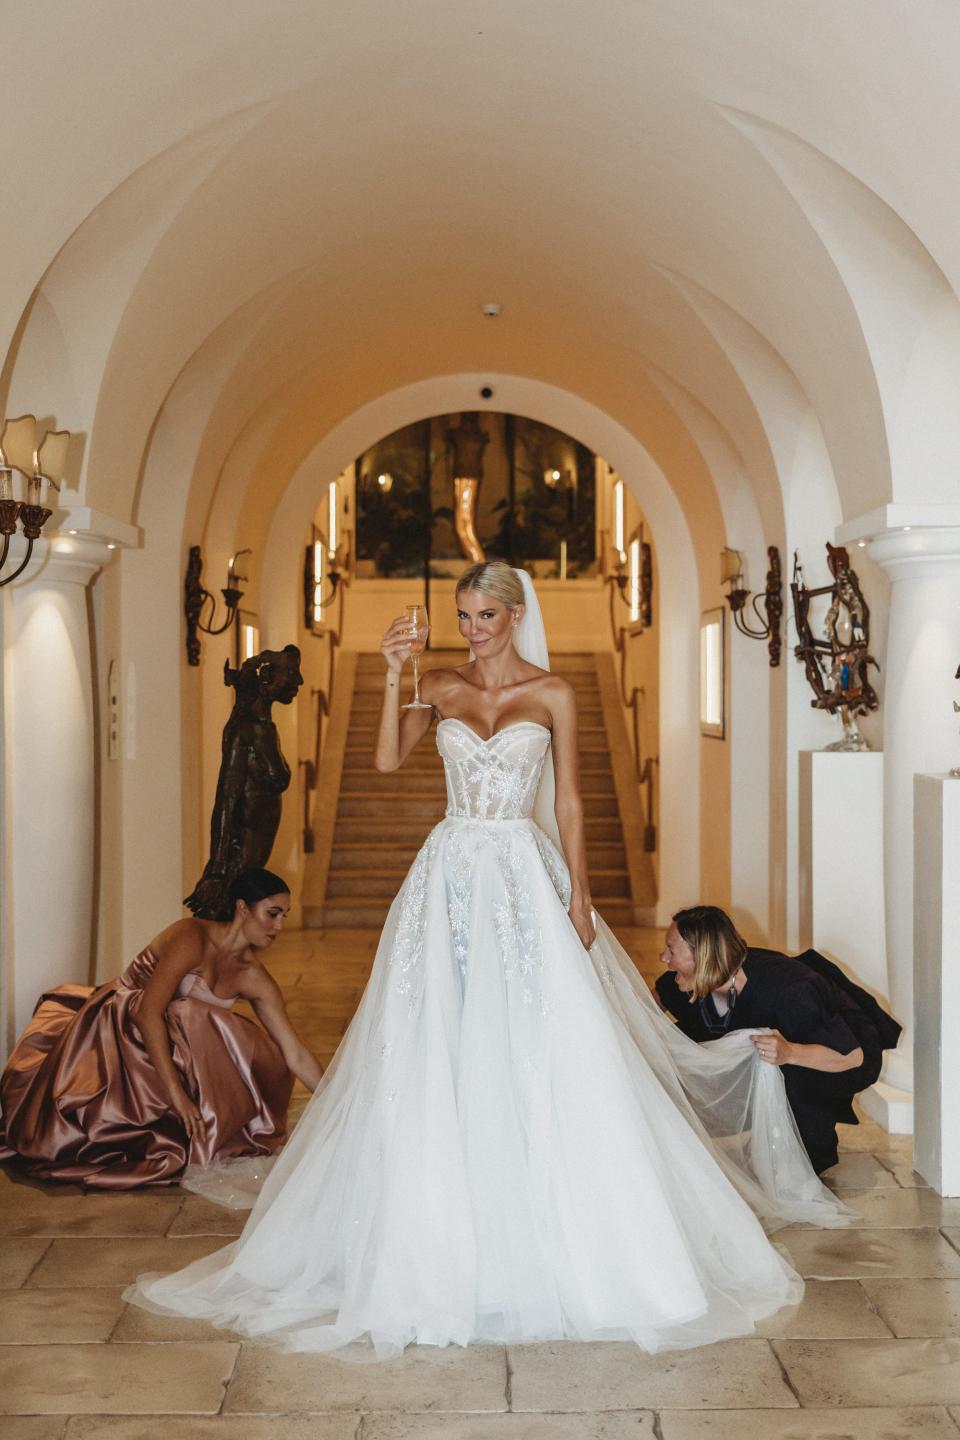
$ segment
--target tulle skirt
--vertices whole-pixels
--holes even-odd
[[[756,1322],[802,1297],[802,1282],[764,1232],[795,1219],[842,1225],[847,1215],[812,1172],[786,1102],[779,1071],[760,1062],[746,1032],[698,1047],[661,1015],[629,958],[601,919],[592,951],[584,950],[566,912],[568,881],[562,858],[532,821],[486,822],[446,819],[430,834],[390,911],[364,998],[332,1064],[263,1186],[243,1234],[235,1243],[171,1276],[142,1276],[127,1298],[152,1310],[206,1319],[292,1350],[333,1351],[359,1341],[380,1357],[409,1345],[561,1339],[632,1339],[648,1351],[696,1345],[750,1332]],[[204,1171],[196,1187],[224,1200],[244,1179],[243,1165]]]

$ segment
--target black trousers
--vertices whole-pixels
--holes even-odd
[[[876,1082],[882,1066],[882,1051],[878,1048],[868,1050],[864,1046],[864,1061],[859,1067],[845,1072],[824,1072],[791,1066],[782,1067],[786,1092],[801,1137],[815,1171],[819,1174],[836,1164],[838,1159],[838,1144],[836,1128],[838,1123],[857,1123],[852,1107],[854,1096]]]

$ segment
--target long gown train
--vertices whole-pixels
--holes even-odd
[[[450,799],[447,816],[429,835],[390,910],[365,995],[338,1052],[264,1187],[237,1242],[171,1276],[142,1276],[127,1297],[148,1308],[210,1320],[293,1350],[335,1350],[362,1339],[382,1357],[416,1343],[517,1342],[552,1338],[631,1339],[649,1351],[695,1345],[749,1332],[756,1321],[801,1298],[802,1282],[763,1231],[796,1220],[843,1224],[847,1215],[812,1172],[794,1126],[778,1070],[760,1062],[745,1031],[698,1047],[660,1013],[632,963],[601,919],[593,949],[585,951],[567,914],[570,881],[561,855],[530,817],[550,732],[531,722],[514,723],[485,741],[463,722],[447,719],[437,726]],[[210,1177],[214,1191],[230,1183],[230,1170]]]

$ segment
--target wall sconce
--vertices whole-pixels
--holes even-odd
[[[616,533],[614,539],[614,559],[612,568],[606,577],[611,587],[611,622],[616,630],[613,611],[613,598],[614,588],[629,610],[631,630],[647,630],[653,623],[652,591],[653,587],[652,551],[649,542],[645,542],[642,524],[628,542],[626,549],[616,546]]]
[[[67,431],[44,431],[41,436],[37,419],[34,415],[24,415],[5,422],[0,438],[0,568],[1,572],[8,558],[11,539],[16,532],[18,523],[27,542],[26,554],[16,569],[0,581],[0,587],[9,584],[23,572],[30,561],[35,543],[53,512],[41,503],[41,487],[44,482],[58,491],[63,480],[71,434]],[[23,475],[26,481],[26,500],[21,502],[14,498],[14,470]]]
[[[306,547],[304,570],[304,624],[306,629],[320,634],[324,628],[324,612],[339,592],[341,619],[344,588],[349,584],[351,577],[349,565],[349,531],[337,547],[331,548],[328,540],[314,526],[311,543]]]
[[[191,546],[184,588],[184,612],[186,620],[186,645],[188,665],[199,666],[201,652],[199,632],[214,636],[224,633],[236,619],[239,605],[244,592],[237,587],[246,583],[246,578],[236,572],[236,564],[242,555],[252,553],[251,549],[243,549],[235,553],[228,562],[226,585],[221,591],[226,608],[226,617],[220,625],[214,625],[217,604],[215,596],[204,588],[201,581],[203,563],[201,546]],[[210,606],[208,620],[204,622],[201,611],[209,600]]]
[[[769,546],[767,550],[769,564],[764,594],[752,596],[752,608],[762,628],[757,630],[748,626],[743,613],[752,592],[744,586],[742,553],[726,547],[721,553],[721,583],[732,586],[727,596],[734,624],[739,632],[750,638],[768,641],[769,665],[775,669],[780,663],[782,640],[783,591],[780,554],[777,547]],[[763,603],[764,615],[760,612],[759,601]]]
[[[383,494],[389,494],[393,487],[394,482],[394,478],[392,474],[388,472],[384,472],[377,475],[376,481],[379,491]]]

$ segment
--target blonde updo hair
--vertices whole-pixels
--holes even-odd
[[[689,997],[691,1003],[705,997],[731,980],[742,966],[748,947],[727,914],[717,906],[701,905],[679,911],[672,917],[682,938],[689,946],[694,955],[695,969],[692,990]]]
[[[504,560],[496,559],[475,564],[467,569],[459,579],[456,589],[457,597],[463,591],[478,591],[486,594],[512,609],[523,605],[525,601],[523,586],[517,571]]]

